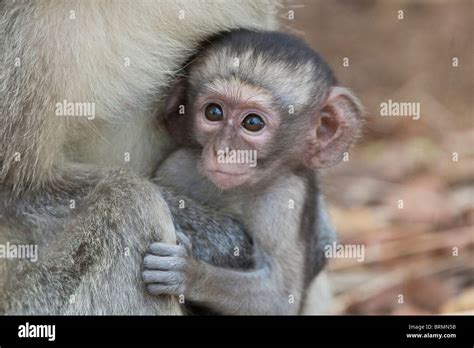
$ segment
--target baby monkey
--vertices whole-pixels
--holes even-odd
[[[201,305],[223,314],[296,314],[301,312],[307,287],[324,264],[323,246],[332,241],[333,235],[317,186],[316,169],[337,165],[362,128],[362,109],[358,100],[349,90],[338,86],[331,70],[321,57],[300,40],[292,36],[276,32],[257,32],[245,30],[235,30],[211,39],[185,68],[185,77],[178,79],[171,91],[165,110],[165,123],[183,147],[171,155],[157,171],[157,181],[166,186],[170,186],[187,196],[227,213],[244,224],[253,242],[255,267],[244,270],[220,267],[195,258],[190,237],[178,232],[179,245],[153,243],[144,259],[143,278],[151,294],[184,295],[185,300]]]

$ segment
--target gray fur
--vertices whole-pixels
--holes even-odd
[[[188,207],[200,202],[212,200],[214,209],[243,223],[254,244],[253,252],[248,244],[237,258],[231,252],[235,244],[220,249],[217,242],[212,250],[223,251],[212,260],[206,255],[211,249],[202,249],[202,240],[209,238],[203,235],[196,236],[193,232],[199,229],[177,234],[181,246],[153,243],[144,259],[144,271],[142,276],[149,292],[154,295],[171,294],[178,296],[183,295],[188,302],[208,308],[215,313],[226,314],[301,314],[305,300],[305,289],[309,288],[309,283],[323,267],[325,260],[322,254],[324,245],[334,238],[334,232],[324,210],[324,206],[316,205],[312,199],[321,200],[316,186],[311,184],[308,178],[288,173],[284,173],[263,190],[253,193],[246,191],[218,192],[207,179],[200,176],[196,169],[196,157],[191,149],[183,149],[175,152],[160,167],[156,175],[161,185],[171,187],[183,194],[181,198]],[[309,209],[314,209],[314,218],[309,225],[300,225]],[[179,216],[189,216],[185,211],[174,211],[175,225],[180,226]],[[295,209],[288,209],[289,199],[295,200]],[[247,264],[248,260],[253,260],[255,264]],[[238,237],[243,230],[236,230]],[[233,259],[238,264],[230,264]],[[245,261],[239,265],[238,260]]]
[[[361,129],[362,110],[357,98],[346,89],[336,86],[336,80],[327,64],[303,42],[291,36],[273,32],[255,32],[247,30],[235,30],[209,39],[195,58],[186,65],[184,77],[180,78],[172,89],[166,109],[166,124],[172,132],[179,124],[181,142],[187,146],[173,153],[158,170],[156,177],[160,184],[230,216],[243,224],[253,243],[255,262],[254,268],[233,269],[224,265],[218,257],[213,264],[196,255],[194,244],[204,237],[194,238],[185,231],[179,234],[180,248],[166,248],[166,244],[158,244],[145,258],[143,278],[150,293],[157,295],[172,294],[224,314],[292,314],[303,313],[311,283],[325,265],[324,247],[332,242],[335,236],[318,189],[315,170],[338,163]],[[247,181],[230,190],[221,190],[202,175],[198,169],[213,161],[213,153],[225,147],[258,151],[258,165],[245,173]],[[253,134],[259,141],[246,140],[241,129],[242,115],[254,109],[271,114],[268,130]],[[209,122],[212,126],[200,126],[204,121],[204,108],[211,103],[217,103],[225,110],[221,119]],[[180,104],[185,106],[185,116],[176,112]],[[251,106],[240,109],[234,105],[247,105],[251,99]],[[295,113],[288,113],[288,106],[294,106]]]
[[[161,96],[175,72],[195,51],[197,42],[214,33],[236,27],[271,28],[275,26],[273,1],[213,2],[191,1],[122,1],[119,6],[111,1],[18,1],[0,1],[0,192],[0,243],[33,243],[39,246],[40,261],[0,259],[0,313],[15,314],[181,314],[181,308],[171,296],[154,297],[147,294],[139,276],[143,254],[151,242],[176,243],[175,230],[162,190],[148,179],[170,148],[170,141],[156,125],[155,114],[162,111]],[[56,117],[55,104],[64,100],[95,103],[97,115],[92,121],[79,117]],[[215,214],[206,220],[206,208],[193,215],[205,214],[196,223],[204,233],[208,221],[215,232],[217,223],[233,223],[228,217],[214,220]],[[186,20],[179,20],[180,9],[185,11]],[[130,152],[130,162],[124,162],[124,152]],[[69,208],[71,198],[76,201],[76,209]],[[125,57],[130,59],[130,66],[124,67]]]

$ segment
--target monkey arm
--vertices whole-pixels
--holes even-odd
[[[324,199],[318,188],[318,176],[309,170],[304,174],[306,178],[307,193],[302,214],[303,217],[301,227],[303,239],[306,246],[306,269],[304,282],[306,288],[324,267],[327,262],[324,251],[326,246],[332,244],[336,239],[335,230],[329,217]]]
[[[313,230],[309,237],[309,252],[308,250],[310,270],[309,268],[308,280],[312,281],[317,276],[327,263],[327,260],[324,251],[326,246],[331,244],[337,240],[335,229],[329,217],[324,199],[321,194],[318,194],[315,215],[317,216],[317,220]]]
[[[170,210],[177,230],[182,232],[191,240],[192,246],[192,255],[197,259],[213,265],[227,268],[242,269],[251,269],[255,265],[253,245],[251,238],[247,233],[243,224],[233,218],[214,209],[200,204],[190,198],[175,194],[166,189],[162,189],[163,196],[167,202]],[[185,208],[179,208],[179,201],[185,202]]]
[[[139,278],[140,267],[145,248],[153,242],[160,241],[172,244],[177,240],[167,201],[174,202],[173,194],[145,180],[119,172],[97,178],[88,175],[74,183],[80,190],[69,188],[68,192],[62,190],[56,193],[42,193],[11,204],[5,193],[0,193],[0,243],[38,244],[39,261],[0,259],[0,313],[22,314],[175,314],[181,311],[170,297],[155,297],[143,292],[143,285]],[[177,221],[191,231],[190,236],[196,240],[195,255],[210,262],[236,268],[248,268],[252,266],[251,245],[240,225],[231,219],[193,205]],[[26,237],[32,235],[37,235],[54,242],[46,243]],[[77,201],[77,207],[71,210],[68,205],[71,199]],[[232,251],[238,245],[241,257],[235,257]],[[170,204],[171,211],[178,208]]]
[[[171,294],[178,296],[184,295],[185,300],[211,309],[220,314],[237,315],[265,314],[269,315],[286,314],[297,314],[298,306],[291,304],[289,298],[291,291],[286,293],[280,275],[265,267],[256,270],[246,271],[233,270],[214,266],[201,261],[192,261],[169,255],[160,257],[150,255],[145,258],[143,278],[148,285],[149,292],[155,295]]]
[[[283,281],[280,275],[270,268],[266,267],[250,271],[240,271],[222,268],[200,262],[202,263],[196,268],[196,274],[187,291],[187,299],[219,311],[224,314],[245,315],[272,315],[297,314],[298,307],[290,305],[289,294],[284,291]]]
[[[287,280],[283,275],[281,268],[271,261],[271,257],[263,258],[257,269],[244,271],[218,267],[196,259],[191,256],[191,248],[190,239],[181,233],[177,233],[181,245],[170,245],[163,243],[155,243],[150,246],[148,253],[144,258],[142,278],[147,285],[148,291],[154,295],[170,294],[177,296],[184,296],[184,300],[203,306],[221,314],[296,314],[299,307],[291,302],[289,296],[298,294],[297,289],[286,288]]]
[[[155,240],[171,243],[175,242],[175,232],[167,206],[157,186],[145,180],[119,172],[104,177],[81,199],[82,194],[75,192],[43,193],[32,201],[18,202],[9,209],[4,205],[0,222],[0,232],[11,243],[17,239],[10,233],[11,239],[3,228],[10,230],[4,223],[23,227],[31,235],[55,235],[54,242],[48,243],[32,240],[23,243],[39,243],[39,259],[36,263],[28,260],[0,260],[3,265],[1,274],[0,313],[13,314],[176,314],[181,312],[170,297],[155,298],[144,293],[139,277],[139,272],[143,253],[147,245]],[[79,198],[81,205],[74,210],[64,207],[71,197]],[[76,184],[81,188],[90,185],[87,181]],[[7,204],[3,196],[0,204]]]
[[[228,268],[249,269],[254,267],[254,255],[252,241],[243,224],[231,215],[221,211],[224,204],[217,208],[215,201],[221,202],[216,198],[215,187],[200,175],[196,168],[196,157],[190,149],[183,148],[174,152],[165,160],[156,173],[153,181],[160,186],[164,198],[167,202],[172,215],[175,226],[189,238],[192,244],[192,255],[196,258],[212,265]]]

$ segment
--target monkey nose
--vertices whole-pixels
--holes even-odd
[[[234,151],[229,146],[225,145],[215,145],[213,149],[213,155],[216,159]]]

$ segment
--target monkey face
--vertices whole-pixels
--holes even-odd
[[[197,99],[193,109],[194,122],[193,126],[194,137],[203,149],[199,163],[200,172],[204,175],[220,189],[229,189],[244,185],[255,184],[259,182],[261,177],[261,170],[258,161],[265,159],[270,151],[279,122],[279,117],[277,112],[271,108],[272,99],[269,93],[261,89],[236,80],[227,81],[217,80],[202,93]]]
[[[192,124],[193,138],[202,150],[198,164],[199,171],[218,187],[225,190],[240,187],[251,188],[270,181],[277,175],[284,175],[285,171],[291,171],[296,167],[303,166],[313,170],[334,165],[340,161],[343,154],[348,148],[360,126],[359,116],[360,110],[357,100],[348,90],[338,87],[330,88],[323,101],[316,104],[323,106],[318,109],[309,109],[292,117],[282,117],[276,106],[278,102],[268,90],[235,79],[217,80],[197,94],[196,101],[192,107]]]
[[[221,189],[248,187],[268,183],[276,176],[305,167],[312,170],[335,165],[342,159],[352,142],[360,133],[363,111],[358,99],[347,89],[337,86],[335,78],[327,63],[303,42],[293,37],[274,33],[239,31],[207,47],[187,70],[188,77],[178,79],[168,98],[165,117],[173,126],[171,130],[184,130],[183,143],[187,146],[196,146],[201,152],[198,163],[201,173]],[[179,106],[185,106],[189,113],[180,118],[166,116],[175,114]],[[239,64],[228,64],[237,58]]]

